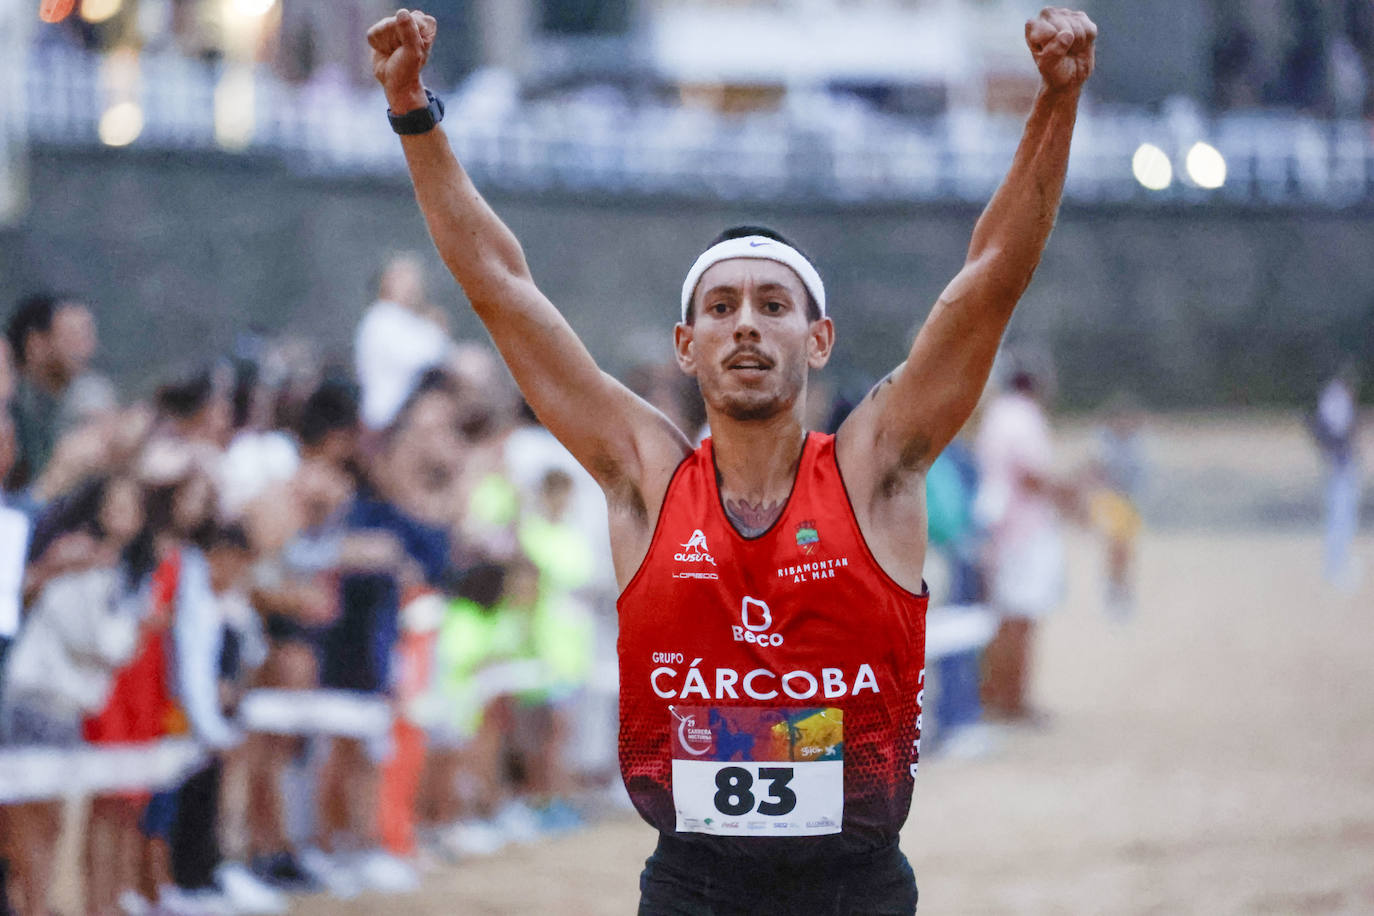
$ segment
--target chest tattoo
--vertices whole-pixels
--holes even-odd
[[[762,502],[754,503],[741,499],[725,499],[723,503],[728,518],[741,535],[750,538],[758,536],[768,530],[780,516],[786,504],[786,499],[766,504]]]

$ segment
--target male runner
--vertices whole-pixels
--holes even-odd
[[[598,368],[572,329],[532,280],[519,243],[477,192],[434,123],[442,113],[419,79],[436,35],[432,17],[403,10],[370,29],[374,73],[384,89],[430,234],[538,416],[601,484],[607,498],[613,558],[620,587],[621,773],[640,813],[661,835],[641,878],[641,913],[910,913],[917,906],[914,877],[896,842],[908,810],[918,753],[924,654],[924,471],[967,418],[982,393],[1001,335],[1042,254],[1060,200],[1081,85],[1092,70],[1096,27],[1083,13],[1054,8],[1026,23],[1026,39],[1043,81],[1009,173],[975,227],[966,264],[936,302],[907,359],[870,393],[833,437],[806,432],[802,422],[808,372],[827,364],[835,337],[821,280],[805,256],[776,234],[747,228],[722,238],[698,258],[685,280],[674,338],[678,364],[699,383],[713,436],[696,449],[666,418]]]

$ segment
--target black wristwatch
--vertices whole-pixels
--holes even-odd
[[[441,121],[444,115],[444,106],[442,101],[426,88],[425,93],[429,103],[426,107],[413,110],[397,115],[388,108],[387,117],[394,132],[400,135],[414,135],[428,132]]]

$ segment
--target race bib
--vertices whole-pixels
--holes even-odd
[[[671,707],[672,785],[678,831],[734,836],[807,836],[840,833],[844,802],[842,712],[839,708]]]

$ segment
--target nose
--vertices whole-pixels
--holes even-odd
[[[742,307],[736,310],[736,318],[733,337],[737,341],[748,339],[758,340],[760,336],[757,321],[756,311],[752,300],[747,300]]]

